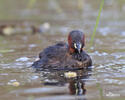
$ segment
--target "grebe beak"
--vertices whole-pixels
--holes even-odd
[[[78,53],[81,53],[81,47],[82,47],[81,43],[74,43],[75,50],[76,48],[78,51]]]

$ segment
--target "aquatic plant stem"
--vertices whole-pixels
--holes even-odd
[[[101,2],[98,14],[96,21],[96,26],[95,24],[94,30],[91,37],[89,48],[91,48],[93,45],[94,40],[96,33],[97,28],[99,23],[101,13],[103,8],[104,2],[104,0],[101,0]]]
[[[96,83],[96,87],[98,88],[100,97],[100,100],[103,100],[104,99],[103,94],[103,88],[102,88],[100,83]]]

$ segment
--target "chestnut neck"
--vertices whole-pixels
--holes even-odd
[[[75,50],[73,48],[69,47],[68,48],[68,52],[71,54],[75,53]]]
[[[68,36],[68,50],[70,54],[76,53],[74,48],[71,47],[72,43],[72,37],[70,33]],[[85,45],[85,35],[84,34],[80,36],[82,37],[80,39],[82,40],[82,44]],[[82,50],[83,52],[83,49]]]

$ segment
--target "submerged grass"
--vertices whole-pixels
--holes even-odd
[[[96,87],[98,88],[100,97],[100,100],[104,100],[103,95],[103,88],[102,88],[100,83],[96,83]]]
[[[98,14],[96,21],[96,22],[93,33],[92,34],[89,46],[90,49],[93,45],[94,39],[95,37],[97,28],[100,20],[100,16],[103,8],[104,2],[104,0],[102,0],[100,6]]]

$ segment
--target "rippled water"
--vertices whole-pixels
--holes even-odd
[[[120,2],[115,1],[111,0],[106,0],[103,12],[101,18],[100,22],[95,39],[94,44],[89,53],[92,58],[93,62],[93,66],[86,71],[82,70],[72,71],[65,71],[47,70],[39,72],[35,72],[30,66],[37,58],[40,51],[41,51],[46,47],[53,44],[58,41],[67,41],[67,35],[70,30],[75,29],[80,29],[84,31],[86,35],[86,46],[85,50],[88,51],[90,47],[88,47],[90,39],[95,23],[96,18],[98,11],[99,6],[99,2],[95,3],[95,2],[85,0],[82,12],[77,9],[77,2],[71,2],[71,0],[64,2],[60,0],[59,3],[59,8],[55,6],[58,3],[44,1],[40,6],[40,2],[36,3],[35,7],[30,10],[25,9],[20,6],[15,10],[12,4],[10,11],[13,15],[16,11],[15,17],[9,16],[13,18],[25,20],[30,19],[34,22],[31,23],[40,24],[46,22],[50,24],[50,29],[42,34],[25,34],[14,35],[6,37],[2,36],[0,38],[0,96],[0,100],[51,100],[87,100],[120,100],[124,100],[125,96],[125,17],[125,4],[123,4],[124,0]],[[73,78],[67,78],[64,74],[68,72],[76,72],[77,76]],[[24,5],[22,0],[20,5]],[[45,5],[49,4],[50,8]],[[7,15],[6,11],[3,15]],[[6,16],[4,20],[8,19]]]

